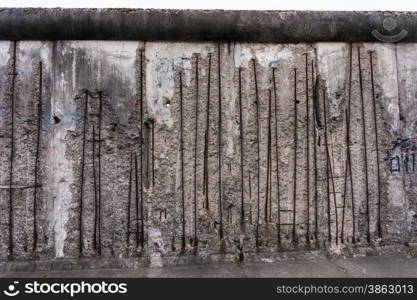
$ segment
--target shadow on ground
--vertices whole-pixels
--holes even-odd
[[[335,258],[327,259],[323,258],[291,260],[268,263],[267,262],[236,264],[226,263],[228,264],[170,266],[158,268],[118,269],[100,269],[78,270],[52,271],[14,272],[6,272],[0,273],[0,277],[64,277],[68,278],[75,277],[140,277],[187,278],[191,277],[198,278],[220,277],[241,278],[264,277],[417,277],[417,258],[413,258],[402,255],[391,255],[387,256],[376,256],[349,258]]]

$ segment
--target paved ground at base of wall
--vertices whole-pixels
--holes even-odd
[[[264,262],[241,264],[201,265],[173,266],[161,268],[144,268],[132,270],[124,269],[69,270],[57,271],[13,272],[8,272],[0,273],[0,277],[250,277],[360,277],[417,277],[417,259],[400,254],[392,255],[351,258],[337,258],[327,259],[323,258],[309,259],[301,259],[290,261],[283,261],[270,263]]]

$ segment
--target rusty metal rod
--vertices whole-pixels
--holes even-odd
[[[136,248],[140,247],[139,246],[140,237],[139,236],[139,189],[138,162],[137,155],[135,152],[135,207],[136,217],[135,224],[136,228],[135,232],[136,242]]]
[[[239,100],[239,115],[240,143],[240,163],[241,195],[241,222],[243,225],[245,216],[244,199],[244,154],[243,150],[244,144],[244,130],[243,126],[242,105],[242,69],[243,68],[239,67]]]
[[[260,123],[260,101],[258,92],[258,88],[256,68],[256,63],[255,59],[252,59],[254,76],[255,93],[256,109],[256,119],[257,139],[256,137],[257,143],[257,209],[256,232],[256,238],[255,236],[256,241],[256,245],[258,248],[259,244],[259,236],[260,202],[260,126],[259,121]]]
[[[268,211],[270,210],[269,205],[269,199],[270,179],[270,167],[271,147],[271,90],[269,90],[268,107],[268,123],[267,144],[267,167],[266,182],[265,203],[265,209],[264,216],[266,225],[269,221],[269,215]]]
[[[338,220],[338,212],[337,207],[336,194],[334,178],[334,172],[335,174],[333,167],[334,167],[334,163],[333,146],[332,149],[332,155],[333,165],[329,155],[329,163],[330,177],[332,186],[333,194],[333,199],[335,210],[335,224],[336,228],[335,233],[335,238],[336,244],[337,246],[339,241],[338,232],[338,227],[339,229]]]
[[[180,153],[181,167],[180,171],[181,181],[181,196],[182,218],[182,228],[181,247],[181,251],[185,251],[186,244],[185,229],[186,224],[185,215],[185,202],[184,179],[184,140],[183,133],[184,129],[183,118],[183,96],[182,69],[179,73],[179,84],[180,106]]]
[[[12,74],[10,74],[12,77],[10,98],[11,102],[11,136],[10,157],[9,162],[10,166],[9,173],[9,221],[8,219],[9,239],[8,250],[9,258],[12,259],[13,257],[14,244],[13,233],[14,222],[13,215],[13,192],[12,188],[13,182],[13,165],[15,148],[14,143],[15,119],[15,89],[17,72],[16,71],[16,60],[17,42],[13,40],[13,46],[12,69]]]
[[[330,244],[332,239],[331,230],[331,223],[330,202],[330,182],[329,184],[330,169],[329,162],[330,162],[328,146],[328,142],[327,121],[327,107],[326,102],[325,91],[324,89],[322,90],[323,96],[323,100],[324,122],[324,126],[325,132],[324,130],[325,137],[325,141],[326,163],[326,188],[327,206],[328,228],[328,240]]]
[[[352,171],[351,153],[350,146],[350,121],[348,121],[347,126],[348,136],[347,138],[349,142],[348,157],[349,173],[351,192],[351,200],[352,220],[352,241],[354,245],[356,242],[356,237],[355,212],[354,193],[354,189]],[[350,118],[350,113],[349,115],[349,120]]]
[[[269,215],[269,222],[272,223],[272,141],[270,145],[271,151],[270,149],[269,164],[270,165],[269,172],[270,185],[269,192],[269,208],[270,206]],[[272,136],[272,133],[271,134]]]
[[[309,98],[308,65],[308,55],[309,54],[305,53],[305,73],[306,79],[305,83],[306,83],[305,89],[306,97],[306,163],[307,167],[306,176],[306,186],[307,194],[306,198],[307,212],[307,217],[306,240],[309,245],[310,240],[310,151],[309,153],[310,148],[310,144],[309,115]]]
[[[292,233],[293,243],[297,244],[296,229],[296,199],[297,195],[296,191],[297,187],[297,158],[298,136],[298,125],[297,96],[297,68],[294,68],[294,158],[293,181],[293,224]]]
[[[143,106],[144,102],[144,92],[143,94],[144,86],[144,49],[140,49],[140,55],[141,59],[140,60],[140,139],[139,143],[140,149],[140,207],[141,205],[140,213],[140,217],[141,221],[140,226],[140,240],[141,248],[143,251],[145,241],[144,224],[144,208],[143,185],[143,127],[143,122],[144,110]]]
[[[197,161],[198,151],[198,126],[199,104],[199,58],[196,54],[195,65],[195,95],[196,99],[195,118],[195,130],[194,153],[194,247],[197,247],[198,243],[197,222]]]
[[[358,46],[358,57],[359,79],[360,89],[361,109],[362,127],[362,131],[364,151],[365,174],[366,202],[366,211],[367,233],[367,242],[370,243],[370,220],[369,201],[369,197],[368,174],[368,170],[367,147],[366,130],[365,111],[364,105],[363,84],[363,80],[361,64],[360,49]]]
[[[206,115],[206,121],[205,138],[204,161],[204,183],[205,203],[205,207],[208,212],[209,209],[209,178],[208,174],[209,172],[208,167],[208,162],[209,154],[208,156],[209,148],[209,143],[210,121],[210,96],[211,74],[211,53],[209,53],[208,56],[208,67],[207,88],[207,92]]]
[[[219,196],[218,201],[219,209],[219,235],[220,239],[223,239],[223,218],[222,183],[222,105],[221,82],[221,47],[218,43],[218,190]]]
[[[102,246],[101,241],[101,210],[102,204],[101,181],[101,149],[102,139],[101,135],[102,125],[102,110],[103,94],[100,90],[98,93],[99,103],[99,113],[98,117],[99,121],[98,128],[98,214],[97,218],[98,228],[98,254],[101,255],[101,250]]]
[[[34,180],[33,203],[33,252],[36,251],[38,239],[37,222],[37,201],[38,175],[39,167],[40,145],[41,132],[42,120],[42,102],[43,80],[43,70],[42,63],[40,60],[39,65],[39,81],[38,88],[39,86],[38,99],[37,133],[36,152],[35,157],[34,176]]]
[[[377,207],[377,228],[378,236],[380,239],[382,235],[381,222],[381,183],[380,172],[379,149],[378,131],[377,120],[376,106],[375,93],[374,75],[373,64],[373,50],[370,53],[370,60],[371,82],[372,96],[373,108],[373,112],[375,132],[375,140],[377,168],[377,185],[378,191],[377,196],[378,194]],[[414,160],[414,155],[413,158]]]
[[[272,222],[272,91],[273,90],[269,89],[269,117],[269,132],[270,130],[269,137],[269,148],[268,146],[269,152],[269,222]]]
[[[341,238],[341,242],[344,243],[344,235],[345,213],[346,205],[347,183],[347,177],[350,177],[351,192],[351,196],[352,204],[351,202],[352,218],[352,228],[353,238],[352,240],[355,244],[355,231],[354,212],[353,191],[352,178],[352,174],[350,158],[350,111],[351,99],[352,77],[352,44],[350,44],[349,55],[349,74],[348,97],[348,101],[347,110],[345,111],[346,133],[346,156],[345,173],[344,182],[343,205],[343,212],[342,225]]]
[[[352,243],[355,244],[356,242],[356,235],[355,214],[354,191],[352,171],[351,155],[350,142],[350,126],[351,104],[351,100],[352,78],[352,64],[353,46],[354,45],[350,44],[350,60],[349,79],[349,89],[348,108],[347,131],[347,135],[348,149],[347,147],[348,154],[349,172],[351,192],[351,200],[352,222]]]
[[[130,229],[131,209],[131,203],[132,185],[132,181],[133,161],[133,153],[131,150],[130,157],[130,167],[129,176],[128,195],[127,214],[127,224],[126,241],[127,249],[129,249],[130,243]],[[135,155],[136,157],[136,152]]]
[[[345,164],[344,181],[343,200],[342,213],[342,217],[341,236],[341,243],[344,243],[344,231],[345,221],[346,201],[347,188],[348,168],[349,168],[348,161],[348,152],[347,148],[349,147],[348,143],[349,143],[348,139],[348,135],[346,132],[346,155]],[[345,117],[346,123],[348,118],[348,113],[346,109],[345,112]]]
[[[152,154],[151,152],[152,168],[152,186],[154,189],[155,185],[155,121],[154,119],[150,119],[151,128],[151,132],[152,136],[151,142]]]
[[[82,152],[81,165],[80,187],[80,191],[79,214],[79,254],[82,255],[83,253],[83,241],[82,243],[83,235],[82,225],[83,213],[83,204],[84,184],[84,180],[85,158],[85,153],[86,151],[85,147],[86,143],[86,130],[88,119],[87,121],[88,111],[88,99],[89,95],[87,90],[85,93],[84,109],[83,130]]]
[[[146,141],[146,145],[144,150],[145,154],[144,156],[146,160],[145,165],[145,185],[146,189],[150,189],[150,183],[151,185],[150,176],[151,169],[150,165],[151,163],[150,158],[150,154],[151,150],[149,146],[151,137],[150,138],[151,130],[151,123],[149,119],[148,119],[144,122],[145,130],[145,135],[144,140]]]
[[[275,144],[276,166],[276,171],[277,193],[277,232],[278,246],[282,245],[281,244],[281,232],[280,221],[281,223],[280,214],[280,188],[279,165],[279,159],[278,136],[278,112],[277,97],[276,80],[276,76],[275,74],[276,68],[273,68],[272,71],[273,86],[274,100],[274,114],[275,120],[274,118],[275,124]]]
[[[205,197],[204,201],[203,206],[207,211],[209,210],[209,206],[208,189],[208,162],[208,130],[206,129],[204,133],[204,149],[203,160],[204,158],[203,165],[203,194]]]
[[[95,146],[96,139],[95,126],[93,126],[92,151],[92,158],[93,174],[93,178],[94,198],[94,222],[93,243],[93,247],[96,251],[97,249],[97,237],[98,217],[98,201],[97,188],[97,184],[95,160],[96,153],[95,152],[96,144]]]
[[[317,156],[317,130],[318,124],[316,123],[317,117],[316,118],[317,112],[316,113],[317,106],[313,104],[313,141],[314,145],[313,149],[314,171],[314,217],[315,221],[314,226],[314,237],[317,242],[318,238],[318,186],[317,181],[318,183],[318,179]],[[312,87],[313,99],[313,103],[318,96],[317,93],[314,78],[314,62],[312,59],[311,64]]]
[[[252,188],[251,177],[251,173],[252,172],[248,171],[248,177],[249,199],[249,207],[250,211],[249,212],[250,222],[251,226],[253,224],[252,207]]]

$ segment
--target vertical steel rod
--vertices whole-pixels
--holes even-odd
[[[354,193],[354,189],[352,173],[351,151],[350,148],[350,121],[348,121],[347,124],[347,129],[348,135],[347,139],[349,142],[348,157],[349,173],[351,192],[351,203],[352,209],[351,207],[352,213],[352,243],[355,244],[356,242],[356,233],[355,216],[355,212]],[[350,113],[348,109],[348,120],[350,120]]]
[[[152,166],[152,186],[154,189],[155,185],[155,120],[153,119],[150,120],[151,127],[151,131],[152,137],[151,142],[152,154],[151,152]]]
[[[315,220],[314,237],[317,242],[318,240],[318,185],[317,181],[318,179],[317,156],[317,125],[318,127],[316,116],[317,118],[316,105],[313,105],[313,141],[314,145],[313,149],[314,171],[314,216]],[[312,59],[311,64],[311,69],[313,96],[313,102],[318,97],[315,84],[314,77],[314,62]]]
[[[341,243],[344,243],[344,233],[345,221],[346,201],[347,188],[348,168],[349,168],[348,161],[348,152],[346,149],[345,169],[344,176],[344,184],[343,197],[342,216],[341,236]],[[349,148],[348,143],[349,143],[348,139],[348,135],[346,132],[346,148]],[[348,113],[346,109],[345,111],[345,116],[346,124],[348,117]],[[346,126],[346,131],[348,127],[349,126]]]
[[[12,259],[13,257],[14,244],[13,233],[14,222],[13,215],[13,191],[12,187],[13,183],[13,165],[15,148],[14,143],[15,119],[15,88],[17,72],[16,71],[16,60],[17,42],[13,40],[13,49],[12,72],[11,77],[12,75],[11,90],[10,96],[11,104],[11,137],[10,156],[9,183],[9,218],[8,222],[9,228],[9,243],[8,248],[9,258]]]
[[[243,150],[244,140],[244,135],[242,111],[242,76],[241,78],[242,69],[243,68],[239,67],[239,109],[240,141],[240,166],[241,188],[241,222],[243,225],[245,216],[244,201],[244,154]]]
[[[92,157],[93,177],[94,198],[94,213],[93,242],[93,246],[94,250],[97,250],[97,237],[98,217],[98,204],[97,187],[96,168],[95,163],[95,159],[96,153],[95,152],[96,144],[95,146],[96,138],[95,127],[93,124],[92,141]]]
[[[250,206],[249,207],[250,209],[249,213],[250,221],[251,226],[253,224],[252,207],[252,188],[251,177],[251,173],[252,172],[248,171],[248,175],[249,195]]]
[[[297,158],[298,136],[298,126],[297,97],[297,68],[294,68],[294,158],[293,181],[293,208],[292,233],[293,243],[297,243],[296,232],[296,212],[297,180]]]
[[[258,92],[258,88],[256,68],[256,63],[255,59],[252,59],[254,76],[255,91],[256,103],[256,114],[257,142],[257,210],[256,233],[256,245],[258,248],[259,244],[259,235],[260,203],[260,123],[259,125],[260,119],[260,101]]]
[[[208,212],[209,209],[209,191],[208,187],[209,187],[208,165],[208,161],[209,155],[208,156],[209,148],[209,143],[210,121],[210,96],[211,74],[211,53],[209,53],[208,56],[208,71],[207,88],[207,92],[206,115],[206,125],[205,138],[204,161],[204,185],[205,203],[205,207]]]
[[[144,152],[147,154],[144,154],[145,164],[144,178],[145,182],[144,184],[146,188],[146,189],[150,189],[151,180],[150,179],[151,165],[150,167],[151,162],[150,160],[151,150],[150,146],[151,142],[151,123],[148,118],[144,123],[145,129],[145,135],[144,140],[146,140],[147,147],[144,148]]]
[[[330,185],[329,181],[330,171],[330,165],[329,167],[330,160],[329,156],[328,143],[327,122],[327,107],[325,94],[325,90],[324,89],[322,90],[323,96],[323,107],[324,115],[325,141],[326,163],[326,188],[327,206],[328,228],[328,240],[330,244],[332,239],[331,230],[331,222],[330,201]]]
[[[277,97],[276,80],[276,76],[275,74],[276,68],[272,68],[272,73],[273,83],[274,101],[275,133],[275,145],[276,167],[276,171],[277,193],[277,232],[278,246],[282,245],[281,244],[281,229],[280,206],[280,188],[279,165],[279,159],[278,136],[278,110]]]
[[[338,220],[338,214],[336,196],[335,184],[334,179],[335,173],[333,169],[334,163],[333,146],[332,149],[332,155],[333,165],[332,162],[330,159],[330,154],[329,157],[329,164],[330,176],[332,185],[333,195],[333,199],[335,210],[335,228],[336,226],[335,234],[335,238],[336,244],[337,246],[339,241],[338,232],[338,227],[339,229]]]
[[[194,153],[194,247],[197,247],[198,243],[197,222],[197,158],[198,152],[197,154],[198,146],[198,126],[199,104],[199,58],[196,54],[195,66],[196,70],[195,71],[195,95],[196,99],[195,118],[195,130]]]
[[[140,150],[140,207],[141,205],[140,214],[141,223],[140,225],[141,229],[140,230],[140,241],[142,250],[143,250],[145,241],[144,224],[144,210],[143,187],[143,129],[143,125],[144,107],[143,109],[144,99],[143,93],[144,87],[144,69],[143,71],[144,65],[143,66],[144,58],[144,51],[142,48],[140,51],[141,60],[140,58],[140,144],[139,142]]]
[[[36,151],[35,158],[34,175],[33,210],[33,251],[36,251],[38,239],[37,222],[37,198],[38,176],[39,165],[40,147],[40,140],[42,121],[42,101],[43,79],[43,68],[41,60],[39,63],[39,86],[38,101],[37,136]]]
[[[135,206],[136,218],[135,222],[136,228],[135,232],[136,242],[136,248],[140,247],[139,246],[140,237],[139,236],[139,186],[138,166],[137,155],[135,152]]]
[[[223,206],[222,199],[222,105],[221,82],[221,47],[218,43],[218,119],[218,176],[218,190],[219,196],[218,200],[219,210],[219,235],[220,239],[223,239],[223,209],[222,204]]]
[[[131,150],[130,157],[130,167],[129,176],[128,195],[127,214],[127,229],[126,240],[127,250],[129,250],[130,242],[130,229],[131,209],[131,200],[132,188],[132,184],[133,158],[133,153]]]
[[[307,222],[306,239],[308,245],[310,241],[310,151],[309,153],[310,148],[310,144],[309,119],[309,96],[308,73],[308,55],[309,54],[305,53],[305,67],[306,85],[305,89],[306,95],[306,147],[306,163],[307,167],[306,178],[306,187],[307,193],[306,197],[307,213]]]
[[[269,188],[269,209],[270,207],[269,214],[269,222],[272,223],[272,133],[271,131],[271,136],[270,149],[271,147],[269,158],[269,167],[270,165],[269,172],[269,177],[270,181]]]
[[[186,224],[185,215],[185,203],[184,180],[184,140],[183,133],[184,129],[183,120],[183,102],[182,69],[179,74],[179,80],[180,102],[180,150],[181,170],[180,168],[181,175],[180,173],[181,179],[181,197],[182,219],[182,228],[181,247],[181,251],[184,251],[186,246],[185,228]]]
[[[269,201],[270,177],[271,151],[271,97],[271,90],[269,90],[268,107],[268,125],[267,146],[267,172],[266,177],[267,175],[266,182],[265,204],[265,215],[264,215],[266,225],[269,221],[269,216],[270,212]]]
[[[102,228],[101,222],[102,218],[101,217],[102,198],[101,187],[101,154],[102,134],[101,136],[102,122],[102,108],[103,94],[100,90],[98,93],[99,102],[98,127],[98,214],[97,218],[98,228],[98,254],[101,255],[101,247],[102,249],[101,240],[101,226]],[[94,136],[93,139],[95,138]]]
[[[351,164],[350,157],[350,118],[351,100],[352,78],[352,44],[350,44],[349,55],[349,74],[348,97],[348,104],[346,112],[345,110],[346,134],[346,155],[345,176],[344,185],[343,208],[343,216],[342,225],[341,240],[344,244],[344,235],[345,213],[346,204],[347,184],[347,177],[349,176],[350,180],[351,196],[352,226],[352,236],[353,234],[352,242],[355,243],[355,227],[354,208],[354,204],[353,185]]]
[[[79,251],[80,255],[82,255],[83,249],[83,241],[82,243],[83,235],[82,224],[83,208],[83,204],[84,182],[84,176],[85,160],[85,156],[86,148],[85,150],[86,140],[86,128],[88,120],[87,121],[88,111],[88,91],[86,91],[85,94],[84,112],[83,129],[82,155],[81,164],[80,188],[80,200],[79,207],[80,205],[79,214]]]
[[[375,130],[375,141],[376,149],[377,171],[377,186],[378,190],[377,215],[377,228],[378,236],[380,239],[382,234],[381,225],[381,183],[380,172],[379,149],[378,131],[377,122],[376,104],[375,95],[374,75],[373,64],[373,53],[371,50],[370,55],[370,61],[371,81],[373,109],[374,124]]]
[[[349,172],[351,192],[351,200],[352,222],[352,243],[355,244],[356,242],[356,233],[355,212],[354,193],[351,158],[350,139],[350,125],[351,105],[351,101],[352,79],[352,66],[353,46],[354,45],[350,44],[350,49],[349,56],[350,54],[349,62],[350,66],[349,67],[349,85],[348,112],[348,117],[346,125],[347,125],[347,143],[348,141],[347,149],[348,153]]]
[[[364,150],[365,175],[366,195],[366,210],[367,232],[367,241],[369,244],[370,240],[370,220],[369,201],[369,197],[368,176],[368,172],[367,149],[366,130],[365,111],[364,104],[363,85],[363,81],[361,65],[360,49],[359,47],[357,48],[358,52],[358,59],[359,77],[360,91],[361,107],[362,127],[362,131]]]

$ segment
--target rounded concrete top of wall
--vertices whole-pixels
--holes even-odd
[[[173,10],[151,9],[94,9],[0,8],[0,40],[135,40],[154,41],[158,40],[248,42],[294,43],[303,42],[376,42],[382,41],[391,42],[417,42],[417,12],[365,12],[301,11],[245,11],[211,10]]]

